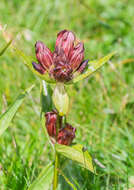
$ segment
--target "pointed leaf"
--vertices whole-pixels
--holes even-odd
[[[54,168],[51,162],[49,165],[48,163],[47,167],[46,165],[40,174],[37,178],[30,186],[28,189],[29,190],[48,190],[51,184],[52,184],[53,176],[54,172],[53,172],[54,170]]]
[[[76,75],[72,81],[74,83],[79,81],[89,76],[95,72],[100,68],[107,62],[109,61],[109,59],[117,52],[113,52],[104,57],[98,60],[92,61],[91,60],[88,64],[88,67],[86,71],[82,74],[77,75],[77,74],[76,72],[77,77]]]
[[[0,137],[4,132],[9,126],[9,125],[18,109],[22,103],[24,99],[27,94],[28,93],[29,93],[34,86],[33,84],[31,87],[27,89],[22,93],[18,96],[14,103],[7,109],[7,111],[0,116]]]
[[[42,82],[41,85],[40,93],[41,97],[40,100],[41,98],[41,108],[42,108],[41,112],[45,113],[51,111],[52,109],[52,97],[51,99],[52,95],[52,90],[49,84],[48,84],[43,80],[44,81],[40,81]]]
[[[52,98],[55,106],[58,111],[59,111],[59,115],[62,116],[67,114],[69,106],[69,98],[67,93],[65,89],[65,87],[63,83],[57,83],[54,90]]]
[[[9,42],[0,49],[0,55],[1,57],[10,45],[12,42],[12,40],[9,41]]]
[[[13,49],[19,57],[21,57],[24,62],[24,63],[32,72],[43,80],[47,81],[49,83],[55,83],[55,81],[51,78],[50,78],[48,73],[46,72],[45,74],[41,74],[34,69],[32,65],[33,60],[34,61],[36,62],[36,60],[34,60],[34,58],[30,56],[25,55],[23,51],[20,50],[13,46],[12,47]]]
[[[79,165],[89,170],[94,173],[93,165],[92,162],[92,158],[88,152],[87,150],[83,152],[83,146],[79,144],[72,146],[68,146],[57,144],[55,144],[55,148],[57,152],[66,157],[78,163],[79,163]]]

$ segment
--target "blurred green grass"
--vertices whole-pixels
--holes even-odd
[[[93,157],[106,167],[104,168],[99,164],[95,164],[98,175],[96,176],[76,166],[70,161],[65,172],[69,179],[78,183],[78,189],[82,190],[124,190],[134,186],[134,113],[134,98],[133,94],[134,82],[134,30],[133,26],[134,20],[133,12],[134,8],[134,0],[109,0],[111,1],[101,0],[96,1],[92,0],[66,0],[62,1],[58,0],[40,0],[36,1],[32,0],[28,1],[24,0],[0,0],[0,24],[5,25],[7,32],[14,36],[19,34],[20,38],[17,42],[17,46],[29,55],[34,55],[34,45],[37,40],[41,40],[53,51],[57,32],[65,28],[74,31],[77,37],[85,43],[85,57],[91,59],[95,59],[115,50],[119,53],[109,64],[105,66],[91,78],[78,83],[68,89],[71,99],[71,103],[68,121],[77,128],[77,137],[75,141],[80,143],[87,147]],[[28,97],[19,110],[11,125],[0,140],[0,190],[11,190],[26,189],[37,176],[45,164],[49,162],[53,157],[50,146],[47,141],[42,128],[40,126],[40,110],[39,79],[34,76],[22,63],[21,59],[9,50],[0,58],[0,113],[4,112],[6,108],[10,105],[21,91],[33,83],[37,84],[35,88]],[[61,189],[67,190],[70,189],[61,176]],[[0,30],[0,47],[5,43]]]

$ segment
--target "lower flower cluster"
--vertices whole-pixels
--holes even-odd
[[[52,112],[47,112],[45,115],[46,121],[46,125],[47,131],[51,139],[52,143],[55,143],[56,142],[60,144],[66,145],[70,145],[75,137],[76,128],[73,128],[69,123],[65,123],[64,126],[60,126],[60,127],[57,132],[56,129],[56,128],[58,117],[58,113],[54,110],[50,111]]]

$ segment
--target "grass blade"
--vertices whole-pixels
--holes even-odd
[[[28,93],[29,93],[34,86],[33,84],[31,87],[27,89],[19,95],[15,101],[7,110],[7,111],[0,116],[0,137],[4,132],[9,126],[9,125],[18,109],[22,103],[24,99],[27,94]]]
[[[69,186],[70,184],[70,186],[73,190],[77,190],[78,189],[74,186],[73,182],[72,184],[71,182],[64,174],[61,170],[58,170],[59,172],[63,177],[68,184]]]
[[[37,178],[30,186],[28,189],[29,190],[48,190],[50,186],[51,183],[52,185],[53,175],[54,168],[52,163],[51,163],[47,165],[46,165],[40,174]]]
[[[12,42],[12,40],[11,40],[5,45],[4,46],[4,47],[0,49],[0,55],[1,57],[10,45]]]

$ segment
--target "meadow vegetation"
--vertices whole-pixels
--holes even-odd
[[[126,0],[100,0],[96,1],[92,0],[37,0],[14,0],[10,1],[4,0],[0,0],[0,24],[6,27],[6,31],[12,36],[17,36],[16,45],[28,55],[34,56],[34,45],[37,40],[43,41],[49,48],[54,49],[55,41],[57,32],[63,29],[68,29],[73,31],[85,45],[85,58],[89,58],[90,60],[99,58],[113,51],[117,51],[117,55],[102,68],[91,77],[68,88],[68,92],[71,100],[70,109],[67,120],[77,129],[75,142],[83,144],[88,150],[94,158],[94,166],[98,175],[95,175],[76,165],[70,161],[67,165],[64,174],[76,185],[79,190],[125,190],[134,187],[134,25],[134,0]],[[32,74],[23,63],[21,59],[9,48],[0,59],[0,113],[3,113],[7,108],[24,89],[35,83],[35,87],[27,97],[17,113],[9,127],[0,139],[0,190],[26,190],[28,187],[38,175],[45,164],[49,163],[53,156],[50,146],[40,125],[40,96],[39,92],[40,86],[40,82],[39,78]],[[65,181],[62,175],[60,178],[60,185],[59,189],[66,190],[71,189]],[[0,48],[5,42],[0,30]]]

